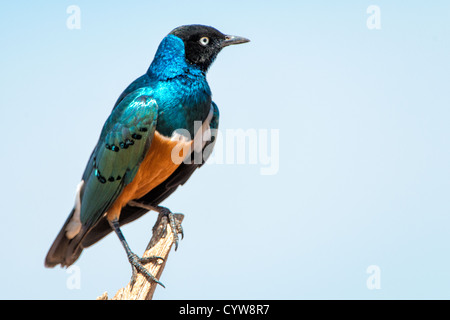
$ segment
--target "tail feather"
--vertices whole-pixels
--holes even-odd
[[[81,245],[81,241],[84,236],[86,232],[85,228],[82,228],[77,236],[72,239],[66,238],[66,228],[68,224],[72,218],[74,213],[75,208],[70,214],[60,231],[49,250],[45,259],[45,266],[49,268],[55,267],[56,265],[61,264],[62,267],[67,267],[73,264],[78,258],[83,250],[83,246]]]

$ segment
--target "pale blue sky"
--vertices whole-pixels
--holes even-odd
[[[62,268],[46,269],[43,264],[45,255],[73,205],[75,190],[98,135],[117,97],[128,84],[146,71],[163,36],[179,25],[195,23],[211,25],[224,32],[251,38],[251,43],[224,49],[210,70],[208,80],[221,113],[220,126],[222,130],[279,130],[279,172],[275,175],[260,175],[261,164],[220,164],[204,166],[164,204],[176,212],[183,212],[185,236],[176,252],[172,252],[161,280],[167,287],[157,289],[154,299],[449,299],[450,277],[450,168],[450,25],[448,1],[344,1],[340,4],[335,1],[175,1],[16,1],[0,5],[0,40],[2,44],[0,66],[2,155],[0,161],[3,172],[0,207],[1,216],[0,299],[92,299],[106,291],[112,295],[129,281],[131,269],[118,239],[111,235],[84,252],[76,264],[80,269],[81,288],[71,290],[65,285],[69,275]],[[156,215],[150,214],[122,229],[133,251],[141,255],[148,241]],[[66,7],[74,4],[81,8],[81,30],[68,30]],[[366,25],[368,5],[379,5],[381,12],[381,30],[369,30]],[[369,290],[366,285],[368,266],[380,267],[381,290]]]

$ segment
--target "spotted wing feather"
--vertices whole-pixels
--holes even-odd
[[[132,181],[149,148],[155,131],[157,118],[157,103],[151,96],[148,89],[143,88],[132,92],[121,101],[113,111],[103,127],[98,143],[83,175],[85,185],[81,200],[81,221],[83,225],[92,225],[104,214],[126,185]]]

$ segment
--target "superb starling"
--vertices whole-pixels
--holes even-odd
[[[211,27],[200,25],[189,25],[176,28],[163,39],[147,72],[129,85],[119,97],[103,127],[98,141],[91,155],[76,191],[75,205],[51,247],[45,259],[45,267],[69,266],[77,260],[83,249],[92,245],[114,230],[125,249],[133,270],[133,277],[140,271],[149,280],[158,282],[143,265],[149,260],[140,258],[131,251],[119,227],[134,220],[151,209],[167,215],[174,231],[177,247],[179,229],[175,224],[171,211],[159,205],[181,185],[185,183],[196,169],[202,166],[212,149],[215,140],[211,137],[211,129],[218,129],[219,114],[217,106],[211,99],[211,91],[206,78],[206,73],[220,51],[226,46],[248,42],[247,38],[226,35]]]

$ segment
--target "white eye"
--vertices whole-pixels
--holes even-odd
[[[206,46],[209,42],[209,38],[207,37],[202,37],[199,41],[200,44],[204,46]]]

